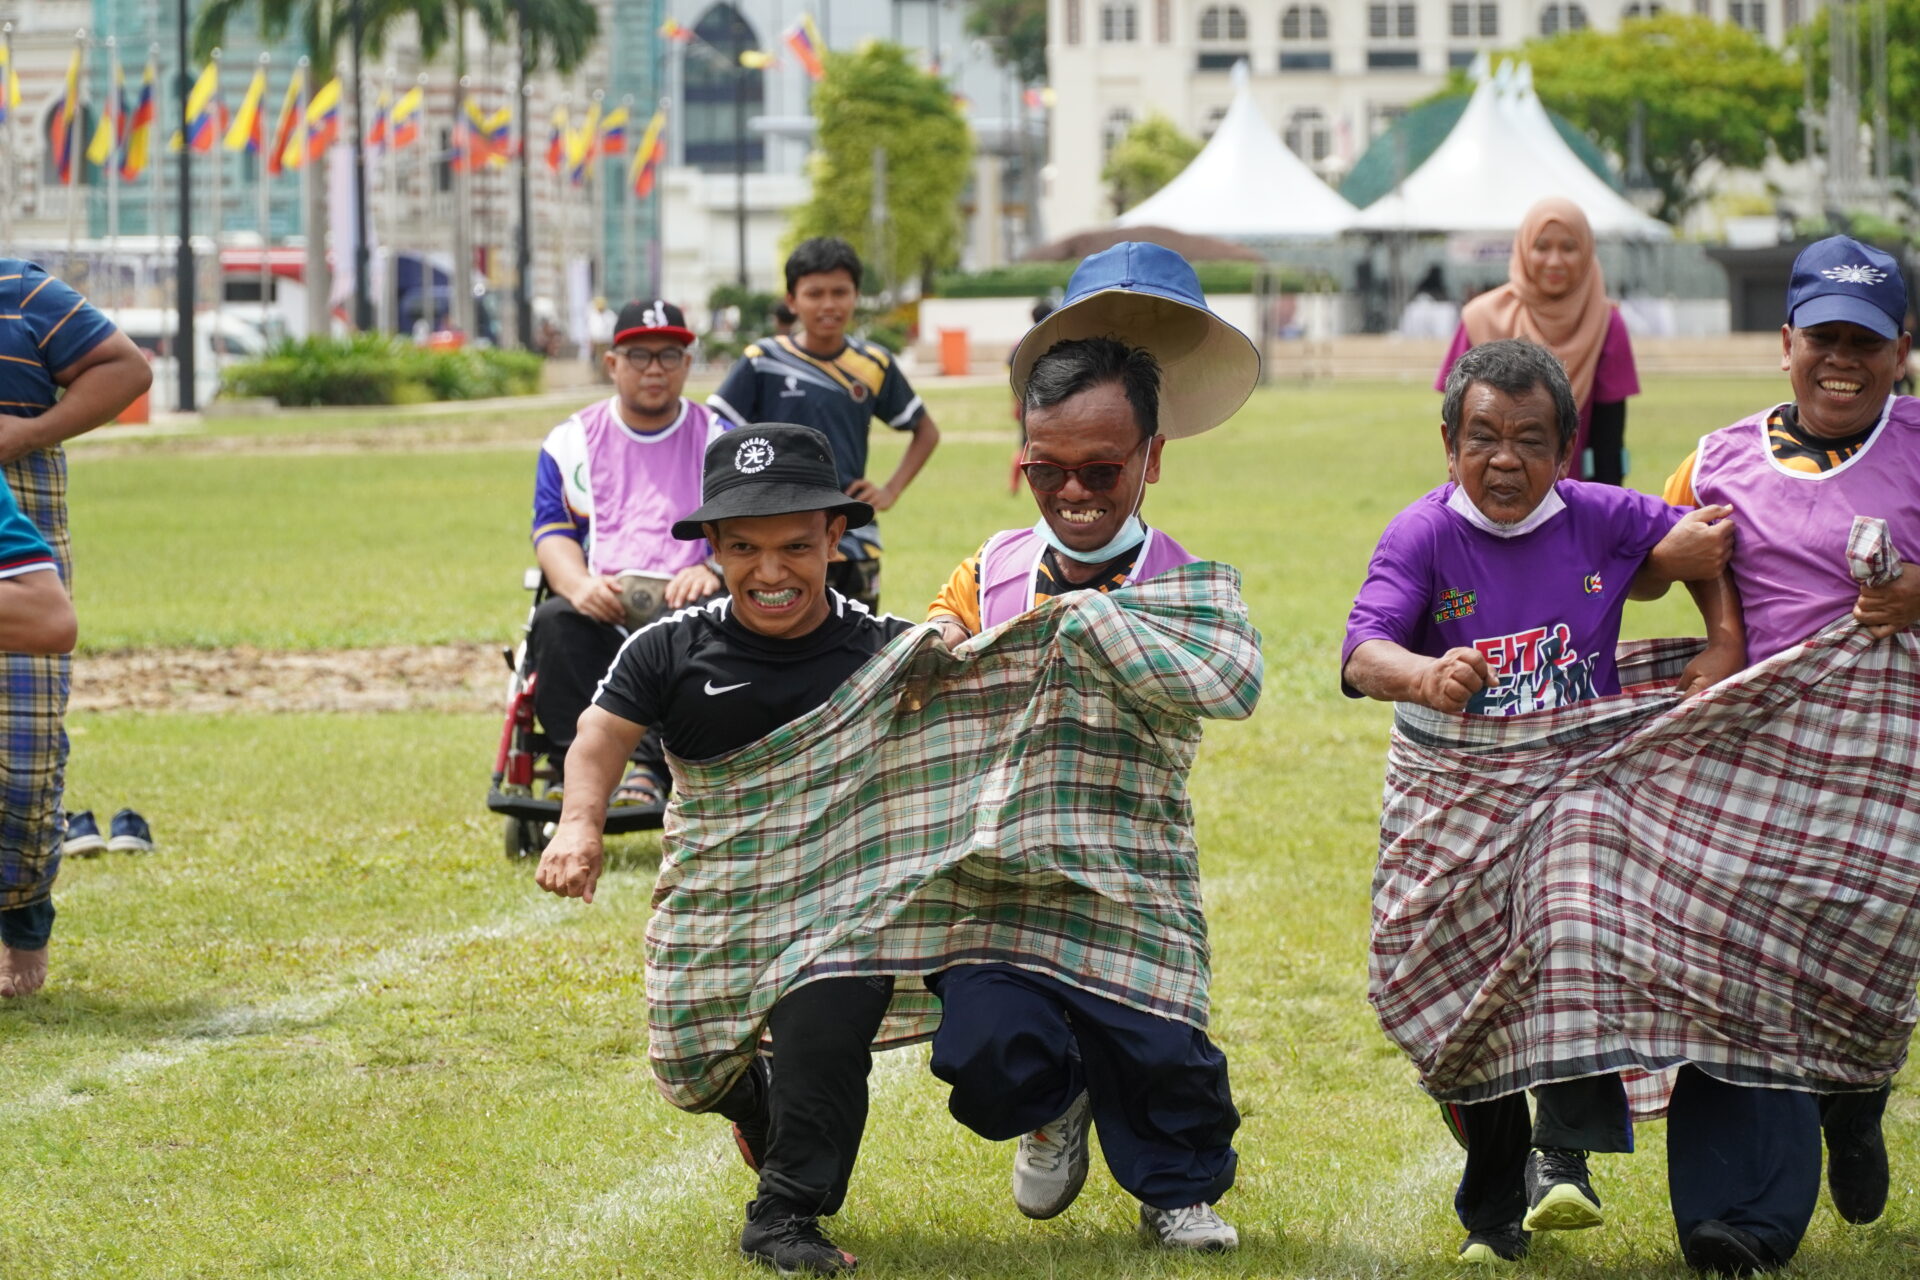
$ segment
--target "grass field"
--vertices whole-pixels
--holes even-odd
[[[752,1183],[717,1119],[676,1113],[653,1094],[645,1059],[640,942],[658,846],[644,838],[621,842],[594,907],[547,899],[506,859],[481,799],[497,721],[485,715],[76,716],[69,803],[104,814],[131,802],[154,822],[160,853],[71,863],[62,875],[52,984],[41,997],[0,1010],[0,1098],[11,1132],[0,1162],[17,1207],[0,1222],[0,1277],[746,1277],[732,1246]],[[1221,1205],[1246,1244],[1223,1259],[1166,1258],[1132,1241],[1132,1204],[1098,1168],[1076,1208],[1045,1225],[1020,1218],[1005,1189],[1011,1152],[956,1127],[918,1049],[881,1057],[867,1146],[835,1235],[876,1276],[1083,1278],[1133,1276],[1416,1277],[1455,1274],[1450,1196],[1459,1155],[1364,1004],[1364,952],[1386,708],[1341,699],[1333,667],[1343,615],[1384,520],[1441,476],[1434,395],[1411,385],[1266,389],[1229,428],[1171,447],[1148,513],[1193,549],[1241,565],[1268,659],[1267,699],[1252,722],[1211,727],[1194,784],[1216,956],[1215,1036],[1230,1056],[1243,1125],[1239,1185]],[[186,441],[74,454],[72,482],[79,601],[86,646],[338,646],[508,638],[518,624],[533,446],[554,414],[504,415],[471,442],[438,434],[409,451],[405,425],[382,447],[310,448],[330,432],[365,433],[364,415],[308,419],[297,450],[210,451]],[[982,390],[928,396],[950,439],[887,525],[887,602],[912,612],[986,531],[1032,520],[1031,502],[1005,495],[1004,394]],[[1572,1238],[1541,1238],[1525,1275],[1680,1276],[1665,1210],[1663,1130],[1643,1125],[1638,1155],[1595,1158],[1610,1225]],[[1792,1275],[1871,1280],[1920,1272],[1920,1204],[1911,1178],[1920,1107],[1898,1090],[1890,1112],[1895,1201],[1879,1225],[1848,1229],[1824,1203]],[[1774,396],[1773,382],[1653,381],[1631,418],[1636,483],[1653,488],[1697,436]],[[1691,629],[1678,599],[1628,611],[1633,635]],[[898,450],[886,441],[870,470],[884,474]]]

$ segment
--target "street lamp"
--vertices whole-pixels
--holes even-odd
[[[177,408],[182,412],[193,412],[196,408],[194,374],[194,284],[195,268],[191,237],[192,178],[191,173],[191,146],[183,145],[178,154],[178,242],[176,264],[176,326],[174,350],[178,380]],[[179,105],[180,132],[184,141],[190,131],[187,109],[191,86],[188,57],[188,0],[176,0],[178,67],[176,82]]]

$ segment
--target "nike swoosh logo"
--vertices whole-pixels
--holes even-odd
[[[716,686],[709,680],[704,686],[706,695],[716,695],[746,687],[752,682],[745,682],[724,686]]]

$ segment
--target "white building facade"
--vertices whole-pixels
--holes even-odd
[[[1412,104],[1440,87],[1450,69],[1467,67],[1482,51],[1516,47],[1528,39],[1582,28],[1613,29],[1624,19],[1673,12],[1691,13],[1737,24],[1777,44],[1820,9],[1820,0],[1317,0],[1049,0],[1049,72],[1055,98],[1041,208],[1051,235],[1060,235],[1110,222],[1116,214],[1100,176],[1107,153],[1131,125],[1156,110],[1190,133],[1207,138],[1231,102],[1230,69],[1246,59],[1261,110],[1296,153],[1330,179],[1344,173],[1370,142]]]

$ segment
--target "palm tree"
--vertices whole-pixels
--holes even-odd
[[[472,13],[492,39],[505,40],[512,0],[207,0],[194,25],[193,42],[197,56],[203,57],[220,44],[231,21],[242,12],[257,11],[261,35],[268,40],[282,39],[296,24],[316,72],[332,64],[341,42],[357,33],[374,55],[382,53],[396,21],[410,16],[417,24],[423,58],[433,59],[451,38],[455,52],[455,119],[464,113],[465,34],[467,14]],[[523,68],[529,71],[545,63],[564,74],[573,70],[586,58],[599,32],[598,17],[589,0],[519,0],[524,20]],[[465,247],[464,178],[456,174],[456,283],[452,290],[458,325],[472,333],[471,290],[459,285],[472,255]],[[365,175],[358,47],[353,48],[351,128],[360,208],[356,215],[364,221]],[[312,247],[317,238],[310,235],[308,284],[310,321],[319,307],[314,333],[326,331],[324,257]],[[307,227],[318,226],[324,195],[317,182],[307,212]],[[356,315],[365,308],[364,280],[357,281]]]

